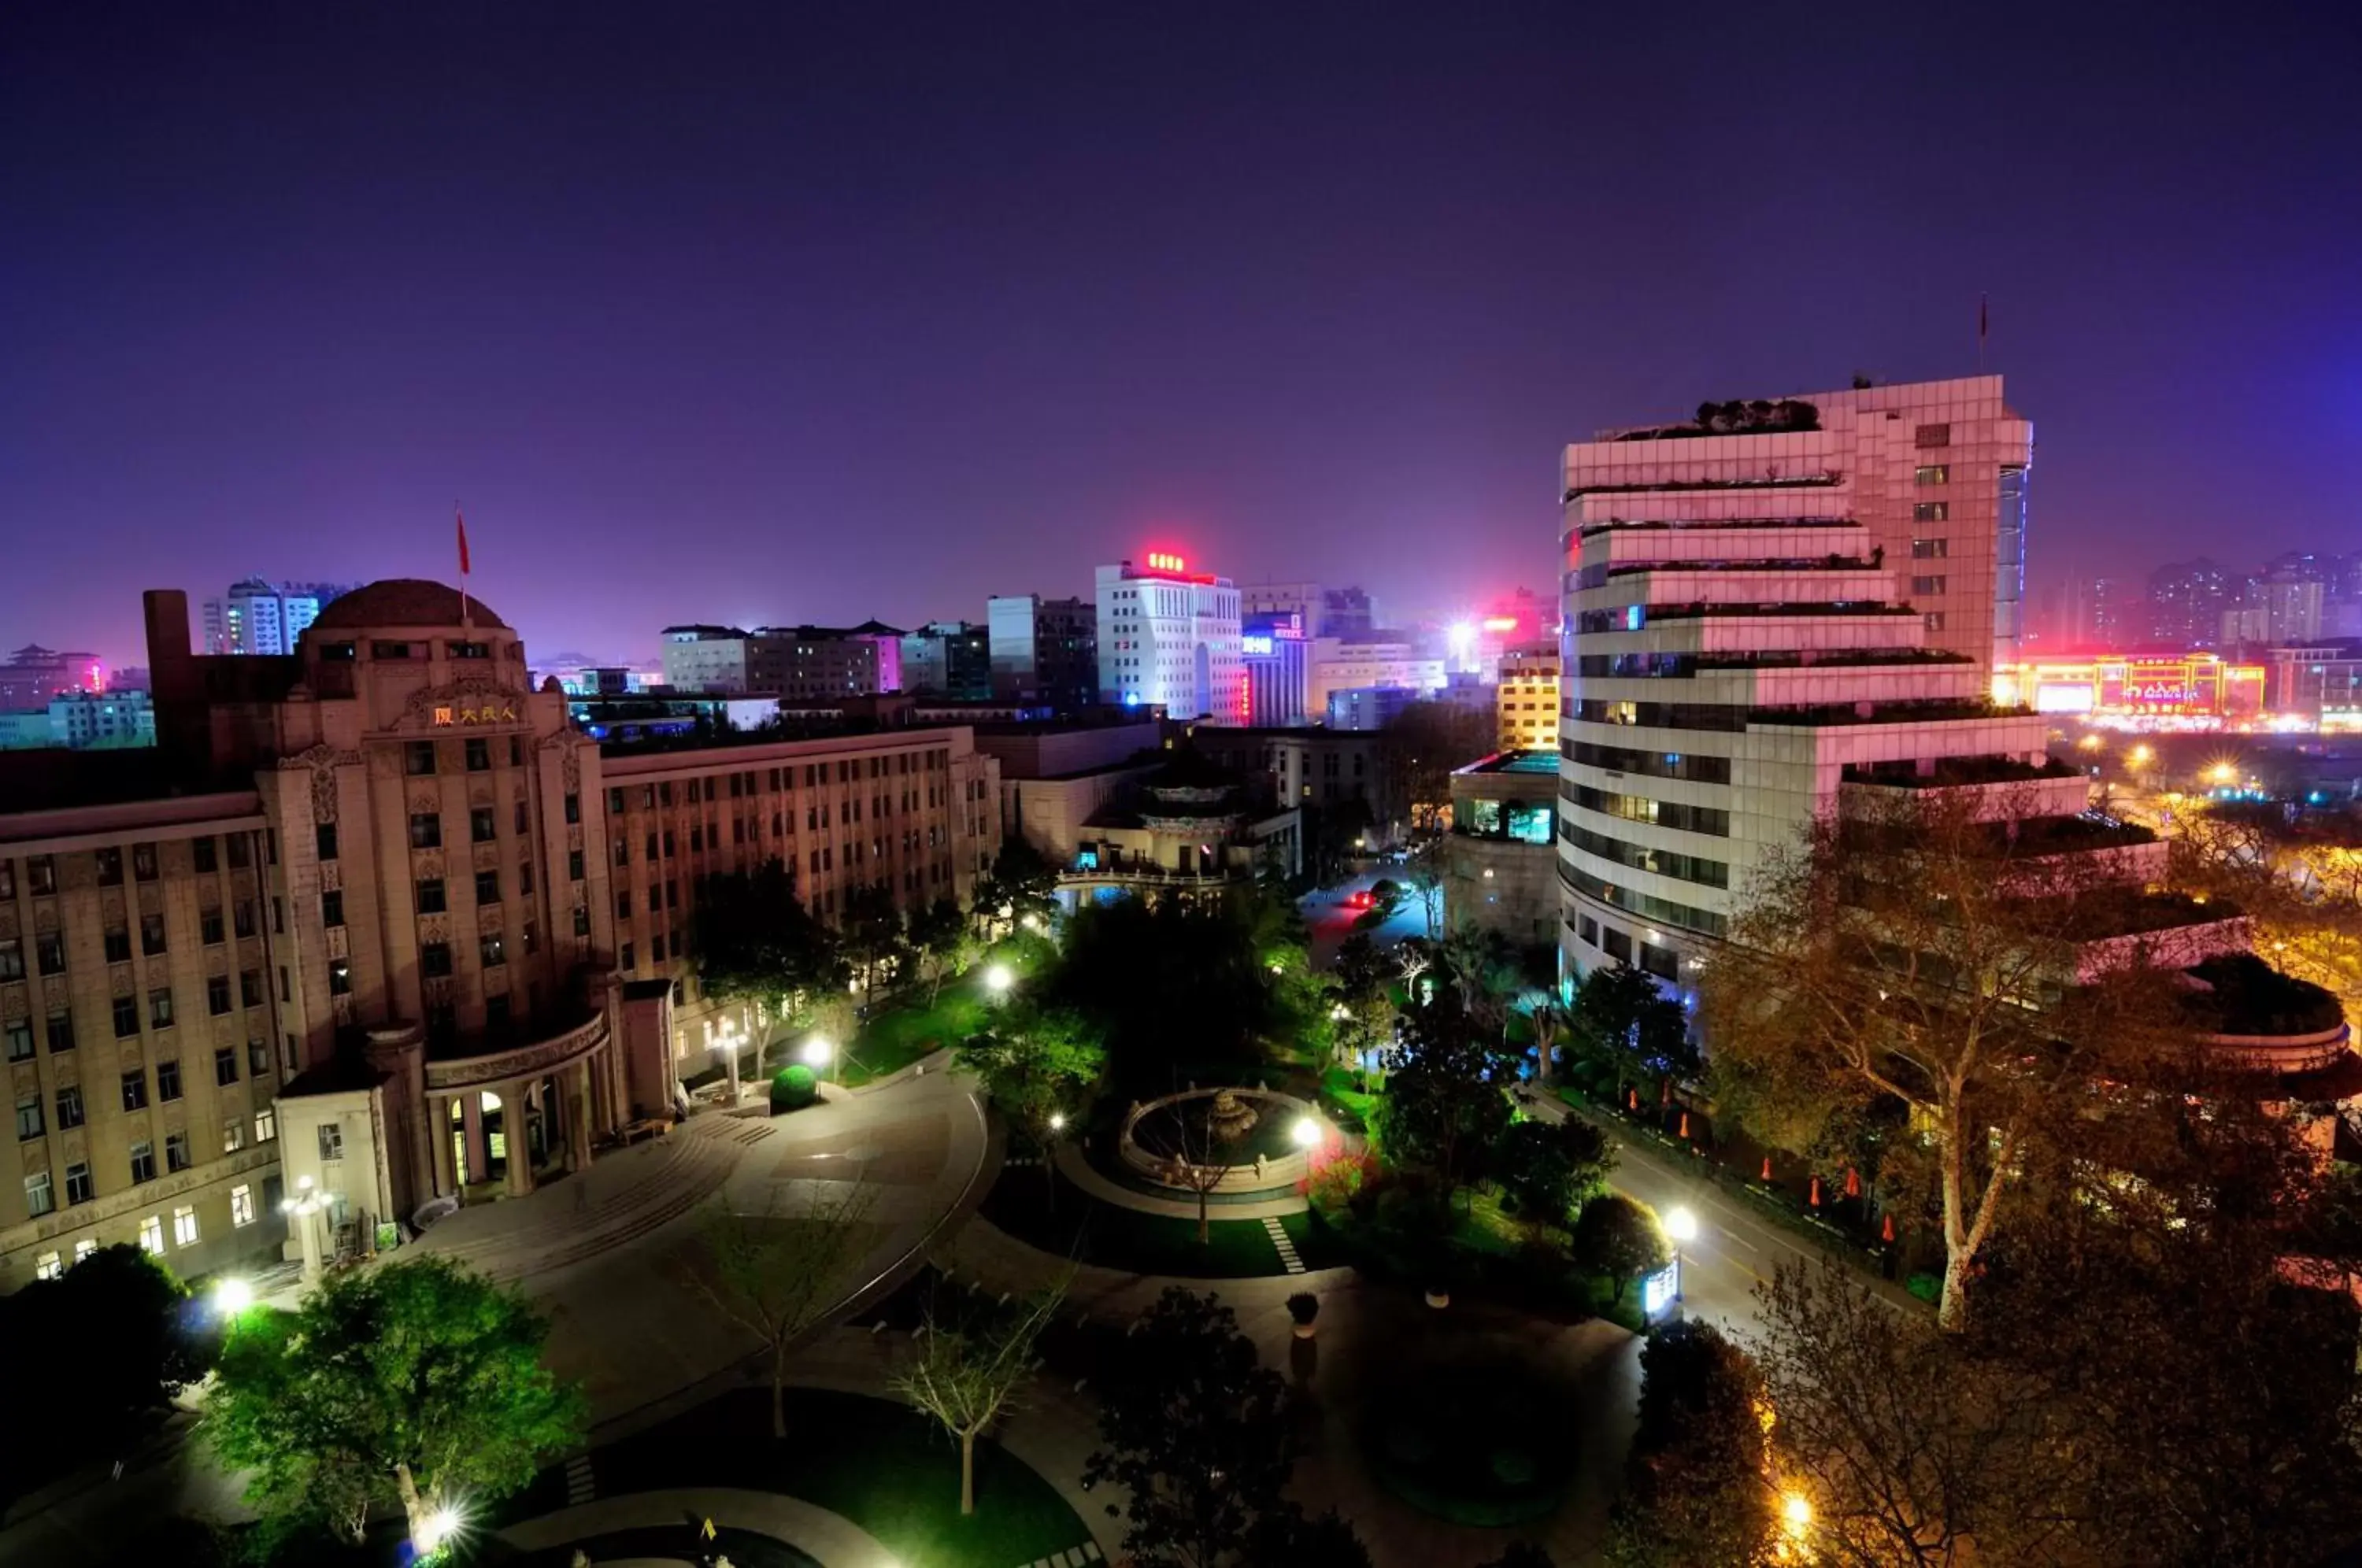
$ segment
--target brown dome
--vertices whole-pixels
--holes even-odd
[[[457,627],[462,625],[461,595],[457,590],[430,580],[399,579],[375,581],[338,598],[325,608],[312,624],[315,627],[355,629],[408,627]],[[506,623],[480,601],[468,600],[468,619],[477,628],[508,629]]]

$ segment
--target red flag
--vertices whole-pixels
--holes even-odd
[[[469,545],[463,516],[455,502],[455,518],[457,525],[457,537],[460,574],[465,578],[470,571]]]
[[[1981,293],[1979,331],[1980,344],[1983,343],[1988,334],[1989,319],[1989,296]]]

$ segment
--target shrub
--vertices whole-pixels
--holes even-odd
[[[810,1067],[798,1064],[784,1068],[772,1079],[769,1091],[770,1108],[773,1114],[802,1109],[811,1104],[818,1097],[817,1078]]]

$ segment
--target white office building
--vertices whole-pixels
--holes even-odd
[[[2075,816],[2085,805],[2083,777],[2047,759],[2045,719],[1988,702],[1991,661],[2014,648],[2030,425],[2005,406],[1998,376],[1795,398],[1716,435],[1687,424],[1609,433],[1564,451],[1562,543],[1566,649],[1559,808],[1563,956],[1571,972],[1627,961],[1672,981],[1720,935],[1765,855],[1859,790],[2006,787],[2047,815]]]
[[[1103,701],[1131,706],[1162,704],[1172,718],[1199,717],[1219,724],[1244,724],[1249,715],[1249,692],[1241,654],[1241,594],[1230,579],[1189,571],[1179,556],[1160,553],[1097,569],[1099,682]]]
[[[204,652],[214,655],[292,655],[301,633],[314,622],[325,607],[350,590],[350,585],[326,583],[275,583],[251,578],[232,585],[223,597],[205,602],[203,609]]]

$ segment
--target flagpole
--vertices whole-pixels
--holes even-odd
[[[1989,295],[1981,293],[1978,332],[1978,370],[1981,376],[1984,371],[1986,346],[1989,324]]]
[[[455,499],[454,508],[460,575],[460,590],[462,603],[461,623],[463,629],[472,629],[471,611],[469,590],[469,579],[470,564],[463,514],[458,502]]]

